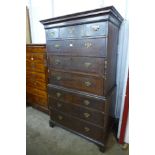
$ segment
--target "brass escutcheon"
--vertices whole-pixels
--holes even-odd
[[[87,105],[91,104],[90,103],[88,100],[84,100],[84,104]]]
[[[84,130],[87,132],[91,131],[90,130],[90,128],[86,127],[84,127]]]
[[[85,84],[87,87],[91,86],[91,82],[87,81],[86,80]]]
[[[84,115],[86,118],[90,117],[90,114],[88,113],[84,113]]]
[[[84,63],[84,64],[87,68],[91,66],[91,63],[87,62]]]
[[[93,31],[98,31],[100,27],[99,25],[93,25],[92,27]]]
[[[62,96],[61,95],[61,93],[57,92],[56,95],[58,97]]]

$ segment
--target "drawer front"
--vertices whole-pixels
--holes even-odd
[[[84,56],[101,57],[105,57],[106,55],[106,38],[96,38],[92,39],[73,39],[52,41],[47,41],[47,52],[52,53],[54,55],[62,55],[79,56]]]
[[[37,72],[45,73],[45,68],[44,64],[40,64],[36,62],[28,62],[27,60],[26,65],[26,70],[30,72],[34,71]]]
[[[47,98],[40,96],[32,94],[27,93],[26,96],[27,103],[28,102],[32,104],[37,104],[42,106],[47,107]]]
[[[51,116],[50,114],[51,120],[52,120],[56,122],[57,122],[65,127],[66,127],[73,130],[90,138],[94,139],[98,141],[103,142],[104,136],[104,130],[103,128],[99,128],[94,125],[87,123],[75,118],[70,116],[71,115],[66,115],[60,112],[54,110],[50,110]]]
[[[76,38],[80,37],[84,35],[83,33],[84,33],[83,29],[83,25],[78,25],[74,26],[69,26],[60,28],[60,37],[63,38]]]
[[[89,121],[97,125],[99,125],[103,127],[104,127],[104,114],[100,112],[98,112],[84,108],[80,106],[73,104],[69,104],[71,103],[64,102],[54,99],[50,97],[49,98],[49,104],[50,108],[58,110],[76,117],[84,120]]]
[[[36,89],[46,90],[46,83],[45,74],[41,73],[33,72],[28,72],[27,70],[26,78],[27,82],[26,80],[26,85],[28,86],[38,88]]]
[[[37,47],[33,46],[35,47],[30,46],[29,48],[27,45],[26,50],[26,52],[29,53],[38,53],[36,54],[41,53],[45,53],[46,49],[46,47],[44,46],[35,46]]]
[[[49,67],[56,69],[62,69],[74,71],[85,72],[90,73],[94,73],[102,75],[104,74],[104,59],[102,58],[97,58],[81,57],[75,57],[59,56],[53,56],[49,55],[48,57],[48,61]]]
[[[105,100],[92,97],[80,94],[70,92],[59,89],[54,88],[50,86],[48,86],[48,93],[50,97],[51,95],[51,97],[56,99],[57,100],[64,102],[73,103],[79,105],[81,105],[85,107],[94,109],[104,112],[105,110]]]
[[[45,54],[41,53],[27,53],[26,60],[28,62],[35,62],[43,64],[45,64]]]
[[[52,84],[66,87],[88,92],[93,93],[99,95],[103,95],[103,78],[94,77],[86,75],[82,75],[73,73],[69,73],[50,70],[50,72],[49,83]]]
[[[47,101],[47,92],[46,91],[37,89],[33,87],[26,86],[26,92],[29,94],[31,94],[45,98]]]
[[[84,26],[85,36],[103,36],[107,34],[107,27],[108,27],[106,22],[98,22],[96,23],[85,24]]]
[[[47,40],[51,40],[54,39],[59,38],[59,28],[55,28],[51,29],[46,29],[46,38]]]

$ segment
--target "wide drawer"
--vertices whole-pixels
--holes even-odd
[[[41,46],[37,45],[36,46],[32,45],[34,46],[27,46],[26,48],[26,52],[29,53],[33,52],[36,53],[45,53],[46,49],[45,46]]]
[[[48,86],[48,93],[50,97],[51,95],[51,97],[56,99],[57,100],[64,102],[72,103],[83,106],[89,108],[95,109],[103,112],[105,111],[105,100],[102,99],[98,97],[93,97],[89,95],[86,95],[73,92],[65,90],[58,88],[56,88],[52,86]]]
[[[50,53],[48,56],[48,63],[50,68],[59,69],[69,70],[74,71],[85,72],[98,74],[103,75],[104,73],[104,60],[103,58],[99,58],[83,57],[79,57],[63,56],[52,56]]]
[[[106,117],[107,116],[102,113],[104,112],[98,112],[93,110],[87,109],[89,108],[84,108],[78,105],[72,104],[65,102],[60,101],[52,98],[50,96],[49,98],[49,104],[50,108],[58,110],[71,115],[81,119],[83,119],[87,121],[89,121],[93,123],[102,127],[104,127],[104,120]]]
[[[82,91],[84,91],[96,94],[97,95],[103,95],[103,85],[104,81],[102,77],[100,77],[85,75],[81,74],[73,73],[58,71],[50,70],[49,77],[49,83],[52,84],[60,86],[63,86],[69,88],[76,89]]]
[[[46,81],[45,74],[42,73],[32,72],[27,71],[26,78],[26,85],[28,86],[38,88],[36,89],[46,90]]]
[[[29,62],[36,62],[41,64],[45,64],[45,54],[43,53],[27,53],[26,57],[26,61]]]
[[[81,120],[76,118],[69,115],[65,115],[64,113],[56,111],[57,110],[50,110],[50,114],[51,120],[52,120],[74,131],[78,132],[78,133],[83,135],[89,138],[91,138],[100,142],[103,142],[104,140],[105,135],[104,132],[104,128],[100,128],[96,126]]]
[[[106,57],[106,38],[93,38],[91,39],[73,39],[61,40],[47,41],[47,52],[52,53],[54,55],[62,55],[79,56],[84,56],[101,57]]]
[[[44,64],[42,64],[35,62],[26,62],[26,70],[31,72],[32,71],[38,72],[45,73],[45,68]]]
[[[42,96],[37,95],[29,93],[27,93],[26,96],[26,100],[28,103],[41,105],[42,106],[47,107],[47,98]]]

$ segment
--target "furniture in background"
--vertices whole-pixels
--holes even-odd
[[[115,103],[116,72],[117,62],[117,54],[118,42],[119,28],[123,19],[114,7],[107,7],[89,11],[43,20],[41,22],[44,26],[46,34],[46,38],[48,70],[49,70],[48,75],[49,80],[48,85],[48,93],[50,120],[50,126],[58,125],[99,145],[101,151],[104,151],[106,140],[111,122],[111,108]]]
[[[45,112],[48,112],[47,95],[47,76],[46,57],[46,45],[44,44],[27,44],[26,47],[26,97],[27,103],[34,107],[39,109]]]

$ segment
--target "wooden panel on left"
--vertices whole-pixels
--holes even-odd
[[[48,113],[48,109],[47,94],[47,75],[46,56],[46,52],[45,54],[46,49],[46,45],[44,44],[27,44],[26,47],[26,86],[27,90],[26,88],[27,99],[26,97],[27,104],[32,106],[38,109],[47,113]],[[31,61],[35,61],[35,67],[33,66]],[[36,95],[36,92],[44,92],[42,93],[37,93]],[[35,60],[32,59],[36,58],[35,59]],[[34,57],[29,57],[32,56]],[[40,67],[41,66],[43,67]]]

